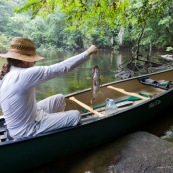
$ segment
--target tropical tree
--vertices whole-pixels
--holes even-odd
[[[82,28],[87,24],[88,27],[95,26],[107,27],[114,28],[117,23],[119,23],[122,25],[126,25],[130,23],[141,24],[145,25],[148,20],[152,18],[156,18],[162,16],[164,12],[168,10],[170,6],[168,5],[172,5],[172,0],[115,0],[89,0],[91,1],[83,0],[48,0],[50,1],[43,0],[37,1],[39,0],[27,0],[24,5],[16,9],[17,12],[32,11],[32,17],[35,17],[37,15],[47,16],[55,10],[59,10],[66,14],[66,20],[70,26],[72,23],[74,28]]]
[[[147,49],[157,47],[173,47],[172,32],[173,21],[172,20],[173,16],[172,15],[173,0],[104,0],[38,0],[25,0],[27,1],[19,0],[8,0],[8,3],[0,1],[1,10],[0,20],[2,24],[0,27],[0,34],[10,37],[17,36],[25,36],[33,38],[38,47],[44,47],[48,48],[57,47],[64,50],[73,49],[78,49],[87,46],[92,43],[97,44],[99,48],[127,47],[132,46],[136,57],[139,53],[141,47]],[[25,13],[16,14],[12,12],[13,8],[17,12],[23,12]],[[38,16],[45,16],[45,20],[41,17]]]
[[[170,13],[171,8],[173,3],[173,0],[112,0],[89,0],[91,1],[83,0],[51,0],[47,1],[43,0],[38,1],[36,0],[27,0],[24,5],[16,9],[17,12],[32,11],[32,17],[39,15],[46,16],[56,10],[62,11],[65,15],[65,20],[68,25],[70,29],[81,30],[86,30],[90,32],[88,33],[95,34],[99,33],[95,31],[99,28],[103,32],[109,31],[109,33],[115,33],[110,36],[111,39],[118,36],[118,33],[113,32],[118,29],[119,31],[122,27],[129,30],[129,25],[132,30],[138,30],[138,39],[136,40],[137,54],[138,54],[141,41],[143,37],[146,33],[151,31],[152,29],[145,30],[149,25],[151,20],[155,19],[154,23],[158,26],[162,26],[164,22],[168,22],[165,17],[164,19],[165,13]],[[151,40],[148,42],[151,43]],[[162,22],[160,21],[162,18]]]

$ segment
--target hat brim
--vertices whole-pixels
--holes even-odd
[[[40,56],[36,54],[36,55],[29,56],[14,52],[8,52],[5,54],[0,54],[0,57],[3,58],[10,58],[19,60],[29,62],[33,62],[38,61],[44,59],[44,57]]]

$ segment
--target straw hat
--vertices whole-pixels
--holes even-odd
[[[10,46],[9,51],[5,54],[0,54],[0,57],[5,58],[9,58],[25,61],[29,62],[33,62],[38,61],[44,59],[44,57],[42,57],[38,55],[37,56],[36,49],[34,43],[30,39],[23,37],[14,37],[10,44]]]

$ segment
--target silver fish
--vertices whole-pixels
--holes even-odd
[[[98,94],[98,92],[100,88],[100,70],[98,66],[96,64],[94,67],[93,65],[92,72],[92,101],[91,99],[92,107],[94,102],[95,101]]]

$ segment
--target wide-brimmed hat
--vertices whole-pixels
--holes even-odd
[[[9,58],[25,61],[29,62],[33,62],[38,61],[43,59],[45,58],[40,56],[36,53],[36,49],[34,44],[33,41],[27,38],[23,37],[14,37],[10,44],[10,47],[7,53],[5,54],[0,54],[0,57],[5,58]]]

